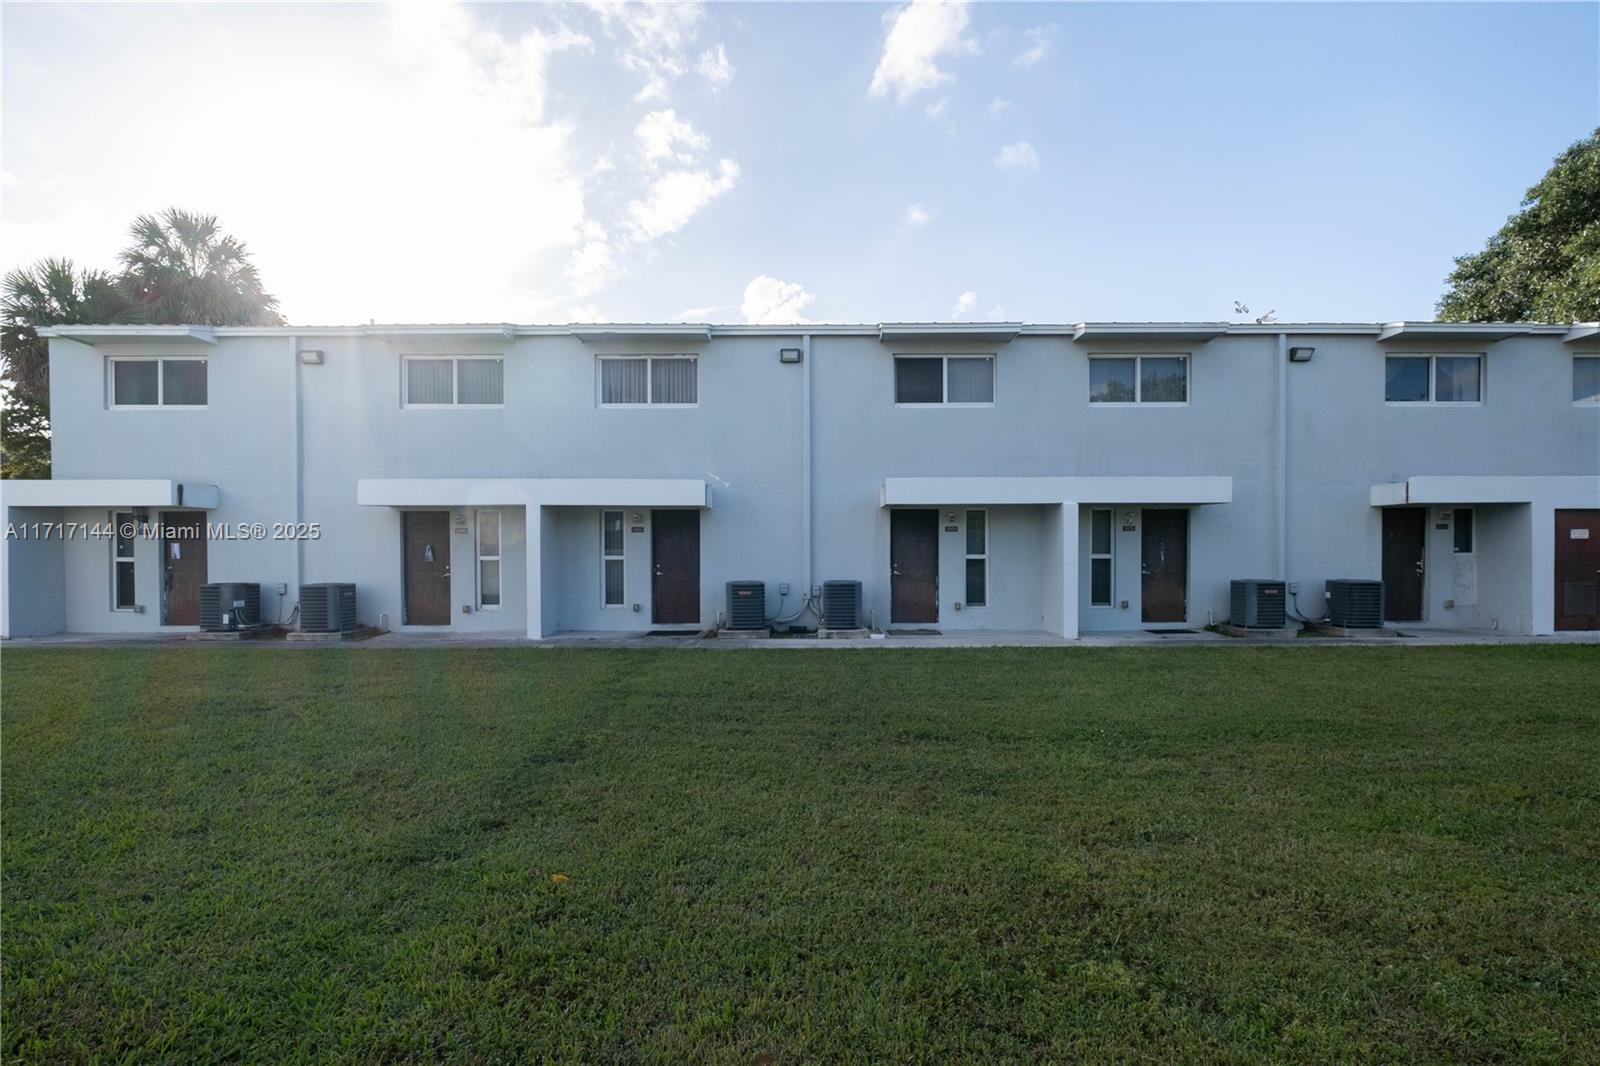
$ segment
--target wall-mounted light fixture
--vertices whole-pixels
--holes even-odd
[[[1311,361],[1315,351],[1314,347],[1306,346],[1304,347],[1291,347],[1288,352],[1289,360],[1296,363],[1305,363]]]
[[[959,520],[956,512],[952,511],[948,513],[947,522],[951,523],[955,523]]]
[[[639,524],[642,520],[641,514],[637,513],[633,513],[631,516],[631,524]]]
[[[300,362],[304,365],[322,365],[324,361],[324,352],[321,350],[301,350],[299,353]]]
[[[1124,514],[1122,524],[1126,527],[1132,527],[1136,524],[1134,512],[1129,511]]]
[[[799,348],[782,348],[779,353],[780,359],[780,363],[790,364],[801,363],[804,352]]]

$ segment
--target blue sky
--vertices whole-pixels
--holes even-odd
[[[109,267],[133,216],[174,204],[214,212],[249,244],[291,321],[762,321],[1230,319],[1235,299],[1287,321],[1428,318],[1454,256],[1480,248],[1560,150],[1600,126],[1600,4],[915,5],[581,5],[140,7],[7,4],[3,10],[4,118],[0,228],[7,267],[51,253]]]

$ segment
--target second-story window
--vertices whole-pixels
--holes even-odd
[[[409,407],[497,406],[503,404],[504,364],[500,357],[460,357],[408,356],[403,358],[403,405]]]
[[[1574,403],[1593,404],[1600,404],[1600,357],[1581,356],[1573,358],[1572,375],[1572,398]]]
[[[643,356],[639,357],[604,357],[599,359],[600,401],[601,406],[631,407],[638,406],[693,406],[698,403],[697,380],[698,359],[692,356]]]
[[[161,357],[157,358],[114,358],[110,361],[112,404],[114,408],[185,407],[205,407],[208,401],[207,359],[203,357]]]
[[[1386,356],[1385,367],[1385,401],[1389,403],[1479,403],[1482,397],[1482,357],[1477,355]]]
[[[1182,404],[1188,402],[1188,356],[1162,356],[1092,357],[1089,362],[1090,376],[1090,402],[1101,404]]]
[[[994,401],[994,358],[990,356],[975,357],[965,356],[912,357],[896,356],[895,361],[895,403],[903,405],[991,405]]]

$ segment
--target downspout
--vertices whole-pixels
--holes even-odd
[[[295,529],[299,530],[304,520],[303,473],[304,461],[303,436],[304,422],[302,404],[302,368],[298,348],[298,336],[290,336],[290,343],[294,393],[293,400],[294,429],[293,436],[293,488]],[[305,538],[297,535],[294,539],[295,552],[294,563],[294,592],[297,608],[299,590],[304,581],[304,548]],[[288,592],[280,598],[279,609],[280,616],[287,622],[288,616],[283,607],[288,597]]]
[[[812,336],[807,333],[802,335],[802,422],[801,433],[802,479],[802,547],[805,580],[804,603],[813,604],[814,582],[812,451]],[[820,618],[820,608],[816,610]]]
[[[1276,557],[1278,579],[1287,582],[1289,573],[1288,558],[1288,502],[1287,498],[1288,416],[1288,334],[1279,332],[1277,347],[1276,385],[1275,454],[1274,462],[1277,546]]]

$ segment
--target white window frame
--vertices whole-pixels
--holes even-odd
[[[1384,387],[1385,391],[1384,406],[1400,408],[1434,407],[1445,408],[1470,408],[1483,406],[1487,393],[1486,359],[1483,352],[1441,352],[1437,353],[1388,351],[1384,353],[1385,365]],[[1471,401],[1440,401],[1435,398],[1437,369],[1436,361],[1441,358],[1468,358],[1477,360],[1478,366],[1479,399]],[[1388,400],[1387,395],[1387,360],[1392,359],[1428,359],[1428,396],[1426,400]]]
[[[941,399],[937,402],[920,403],[895,401],[894,406],[901,409],[974,408],[992,408],[996,405],[994,400],[986,402],[953,402],[948,400],[948,364],[950,359],[970,359],[987,360],[991,365],[991,394],[998,397],[998,361],[994,353],[981,353],[941,354],[896,353],[893,358],[897,361],[903,359],[939,359],[941,363]],[[896,375],[891,381],[891,389],[895,388]]]
[[[481,611],[498,611],[503,607],[505,588],[505,575],[503,567],[503,539],[504,529],[501,510],[497,508],[477,509],[475,516],[475,550],[477,554],[476,583],[476,610]],[[482,599],[483,583],[483,564],[487,561],[498,563],[499,575],[498,604],[485,604]],[[497,555],[483,555],[481,531],[486,520],[492,518],[496,528]]]
[[[1116,603],[1115,587],[1116,583],[1115,557],[1116,535],[1115,513],[1113,508],[1092,508],[1090,512],[1089,535],[1089,557],[1091,564],[1089,576],[1089,604],[1091,608],[1105,609],[1114,607]],[[1094,602],[1093,579],[1093,563],[1102,559],[1107,560],[1109,573],[1108,597],[1105,603]],[[1094,529],[1094,516],[1102,512],[1107,516],[1108,536],[1108,550],[1102,553],[1094,551],[1093,539]]]
[[[1568,383],[1568,393],[1570,397],[1572,388],[1576,381],[1577,375],[1577,367],[1580,360],[1590,360],[1600,364],[1600,355],[1582,354],[1576,354],[1572,356],[1571,373]],[[1600,394],[1593,398],[1587,399],[1571,399],[1572,406],[1591,407],[1600,406]],[[1480,379],[1480,394],[1481,392],[1481,377]]]
[[[111,561],[110,574],[111,586],[110,591],[111,609],[115,612],[133,613],[138,611],[137,596],[137,560],[138,522],[133,512],[110,512],[109,519],[112,524],[112,534],[110,538],[110,551]],[[134,571],[135,603],[125,606],[118,605],[119,569],[124,563]],[[136,528],[135,536],[130,538],[129,555],[118,555],[118,533],[124,521],[134,523]]]
[[[414,353],[402,356],[400,366],[400,391],[402,408],[418,410],[491,410],[504,408],[504,357],[496,355],[455,355]],[[493,361],[502,363],[502,398],[500,402],[491,404],[459,402],[459,363],[467,361]],[[442,404],[434,403],[412,403],[409,399],[409,379],[407,364],[412,361],[447,361],[451,363],[451,402]]]
[[[108,407],[112,410],[129,411],[170,410],[204,410],[208,408],[210,395],[209,366],[206,367],[206,382],[207,400],[206,404],[166,404],[164,392],[164,363],[169,361],[209,363],[209,357],[202,355],[164,355],[160,356],[108,356],[106,382]],[[116,401],[115,363],[132,363],[148,362],[157,364],[157,402],[153,404],[121,404]]]
[[[625,512],[620,509],[611,508],[599,510],[599,525],[600,565],[599,580],[600,604],[602,609],[615,610],[624,610],[628,607],[626,590],[627,586],[626,565],[627,522]],[[622,563],[622,583],[620,601],[614,604],[607,602],[606,591],[606,573],[607,563],[614,560]],[[616,554],[610,554],[607,550],[605,537],[606,515],[615,513],[621,520],[621,548]]]
[[[1134,361],[1134,399],[1130,401],[1097,401],[1093,399],[1092,374],[1086,404],[1092,408],[1179,408],[1189,406],[1193,396],[1192,353],[1185,352],[1124,354],[1107,352],[1090,354],[1089,359],[1091,366],[1095,360]],[[1184,363],[1185,399],[1181,401],[1145,401],[1142,396],[1142,363],[1146,358],[1167,360],[1180,359]]]
[[[991,570],[989,563],[992,534],[989,509],[985,508],[968,508],[965,512],[962,530],[964,560],[962,578],[962,594],[965,599],[968,590],[966,586],[966,566],[972,559],[981,559],[983,563],[984,583],[984,600],[982,604],[963,603],[965,609],[987,609],[992,601],[990,582]],[[968,535],[972,514],[982,514],[984,527],[984,551],[980,554],[971,553]]]
[[[615,354],[596,357],[595,382],[595,402],[597,407],[604,409],[691,409],[699,408],[699,392],[698,353],[653,353],[649,354]],[[642,360],[646,363],[646,401],[642,403],[609,403],[603,401],[602,363],[617,360],[635,361]],[[675,403],[655,402],[653,394],[653,363],[658,360],[688,360],[695,363],[695,388],[696,398],[693,403]]]

